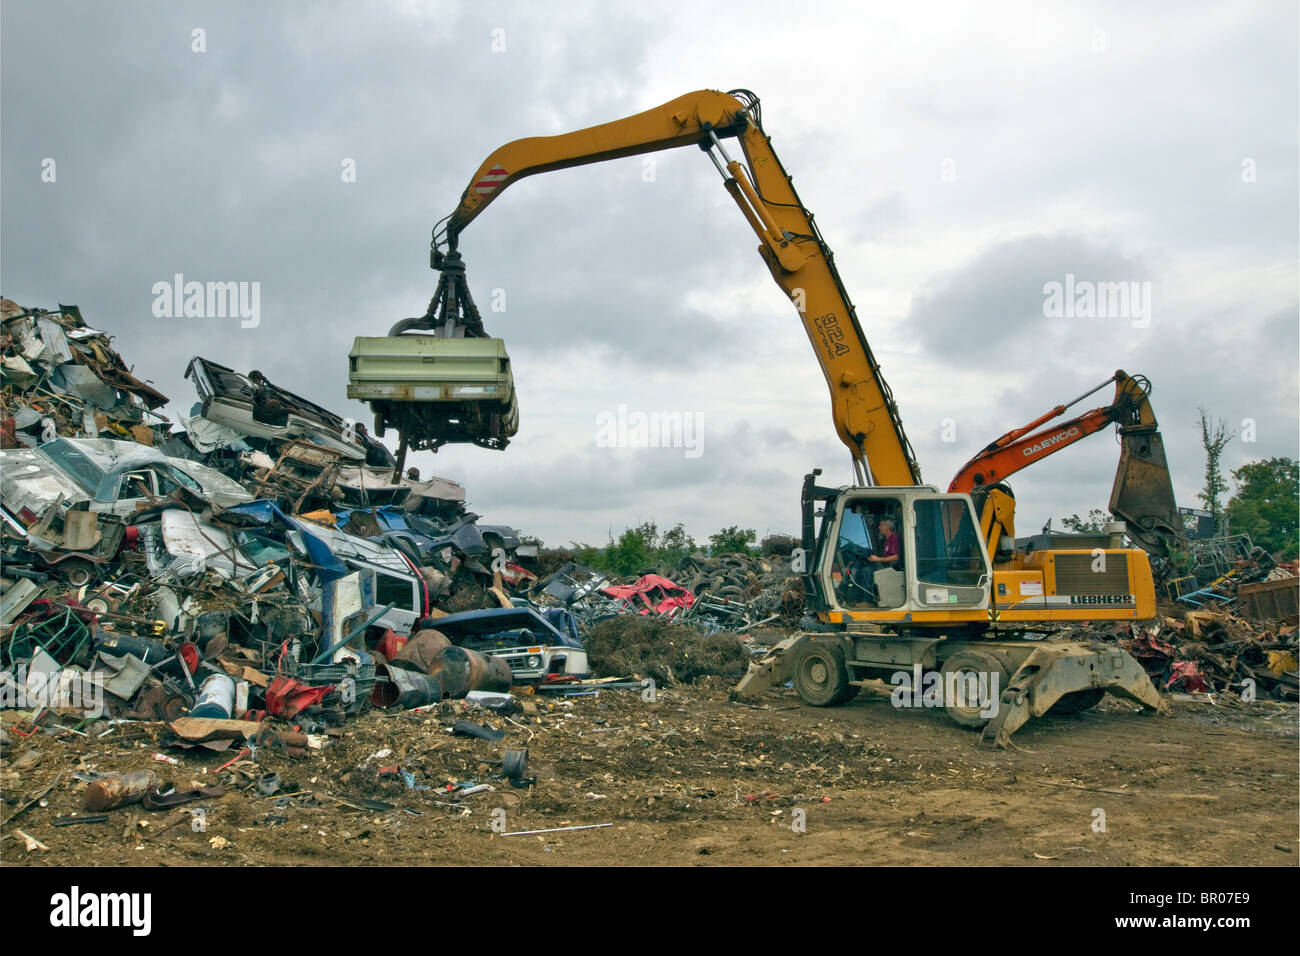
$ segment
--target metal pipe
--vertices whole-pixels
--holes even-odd
[[[604,824],[563,827],[525,831],[519,831],[504,833],[500,834],[504,836],[529,835],[562,832],[609,827],[614,825],[611,823]]]
[[[706,153],[714,164],[724,181],[730,182],[731,178],[725,167],[714,154],[711,149],[705,149]]]
[[[1097,386],[1084,393],[1072,401],[1065,403],[1064,407],[1067,408],[1081,401],[1091,395],[1103,389],[1108,385],[1116,381],[1118,376],[1113,375]]]
[[[710,137],[728,166],[730,166],[732,161],[721,142],[714,129],[710,128],[708,131]]]

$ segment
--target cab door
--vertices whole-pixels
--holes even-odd
[[[991,570],[970,499],[964,495],[921,494],[911,498],[908,526],[911,556],[908,569],[910,596],[915,607],[926,610],[987,608],[990,594]]]

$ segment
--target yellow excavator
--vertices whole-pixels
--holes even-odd
[[[458,242],[465,228],[513,182],[537,173],[677,147],[696,146],[706,153],[759,241],[758,252],[800,316],[829,387],[835,431],[850,453],[855,484],[837,487],[819,485],[820,468],[804,477],[801,500],[802,540],[791,561],[801,577],[815,625],[781,642],[742,679],[734,694],[749,697],[792,681],[801,699],[817,707],[844,703],[874,679],[887,679],[900,706],[942,706],[958,724],[980,729],[983,745],[1005,746],[1016,729],[1035,716],[1086,709],[1111,692],[1159,712],[1167,707],[1139,664],[1114,643],[1051,639],[1050,632],[1071,622],[1149,620],[1157,613],[1150,561],[1142,550],[1122,546],[1118,536],[1107,545],[1016,553],[1011,535],[1014,500],[998,480],[944,492],[925,484],[896,406],[827,246],[763,130],[759,100],[750,91],[696,91],[637,115],[570,133],[516,140],[499,148],[478,167],[456,209],[435,227],[430,262],[443,278],[425,316],[400,322],[388,339],[358,339],[352,353],[351,395],[384,394],[375,413],[400,424],[403,450],[458,439],[501,448],[501,418],[462,414],[449,424],[445,403],[419,400],[417,393],[446,395],[447,381],[438,371],[449,342],[486,335],[466,287]],[[1148,426],[1147,440],[1127,443],[1121,473],[1141,473],[1156,488],[1164,459],[1153,420],[1119,418],[1120,428]],[[398,352],[406,358],[366,376],[366,356]],[[1172,505],[1172,487],[1146,496],[1161,513]],[[742,157],[731,157],[725,144],[734,139]],[[392,339],[411,339],[394,352]]]

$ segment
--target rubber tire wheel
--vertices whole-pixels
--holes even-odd
[[[59,570],[65,581],[72,586],[78,588],[92,584],[96,578],[95,567],[91,562],[75,558],[63,562]]]
[[[844,702],[849,678],[843,651],[839,645],[830,641],[805,639],[798,653],[793,668],[793,683],[797,693],[804,702],[817,707],[832,706]]]
[[[1100,687],[1066,694],[1049,708],[1048,714],[1057,715],[1068,715],[1083,712],[1096,706],[1105,695],[1106,691]]]
[[[967,671],[982,672],[990,675],[990,687],[992,675],[996,675],[999,694],[1005,689],[1009,681],[1009,676],[1006,669],[998,659],[991,654],[981,651],[961,651],[945,659],[940,669],[943,690],[946,695],[948,684],[947,677],[949,673]],[[988,722],[990,718],[981,714],[982,707],[978,704],[961,708],[945,703],[945,710],[950,719],[960,726],[975,729],[983,728]]]

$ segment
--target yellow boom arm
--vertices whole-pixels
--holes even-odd
[[[441,260],[443,248],[455,253],[460,232],[512,182],[532,174],[695,144],[708,153],[723,178],[724,184],[760,241],[758,248],[774,279],[796,306],[829,386],[836,432],[852,454],[859,484],[920,485],[920,471],[889,388],[872,353],[828,248],[761,127],[758,98],[743,89],[726,93],[706,90],[687,94],[654,109],[616,121],[560,135],[520,139],[500,147],[480,165],[456,210],[435,228],[433,250],[435,267]],[[721,140],[738,138],[744,162],[728,157]]]

